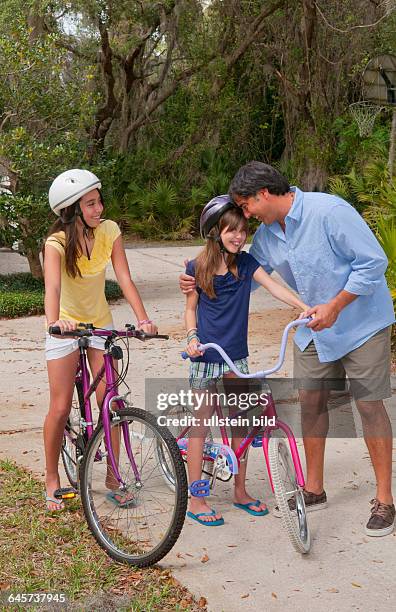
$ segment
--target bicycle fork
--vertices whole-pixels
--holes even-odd
[[[271,432],[275,429],[280,429],[287,435],[290,450],[296,474],[296,482],[302,489],[305,485],[305,481],[296,442],[292,431],[285,422],[276,419],[276,427],[265,427],[263,435],[263,450],[266,464],[271,487],[271,488],[274,493],[274,489],[271,472],[269,461],[269,454],[268,449]]]
[[[115,455],[111,438],[111,423],[121,421],[121,417],[117,413],[112,410],[112,405],[115,401],[119,409],[123,409],[127,394],[124,396],[114,395],[105,397],[102,415],[103,426],[105,435],[105,440],[108,462],[113,472],[114,476],[119,483],[121,490],[126,490],[126,485],[119,472],[118,465],[118,459]],[[130,437],[128,422],[122,422],[117,426],[121,428],[125,449],[133,471],[137,487],[141,487],[141,477],[133,454]]]

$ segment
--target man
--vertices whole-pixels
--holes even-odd
[[[231,183],[229,192],[235,203],[242,208],[247,218],[254,217],[263,222],[254,237],[250,252],[270,274],[274,269],[312,308],[307,312],[315,317],[308,327],[300,328],[295,335],[294,356],[294,378],[299,380],[299,393],[303,418],[303,437],[307,466],[307,480],[304,494],[307,511],[326,507],[327,500],[323,485],[325,435],[315,435],[318,421],[326,435],[328,424],[327,403],[330,388],[338,388],[334,382],[348,375],[356,404],[362,418],[363,431],[377,480],[377,493],[365,531],[370,537],[392,534],[395,515],[391,487],[392,465],[392,434],[390,422],[382,400],[390,396],[390,340],[391,326],[395,319],[392,302],[384,275],[387,265],[386,256],[369,228],[354,208],[337,196],[320,193],[306,193],[291,185],[275,168],[261,162],[253,161],[240,168]],[[191,278],[181,275],[181,286],[184,291],[191,289]]]

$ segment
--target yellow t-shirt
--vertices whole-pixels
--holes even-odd
[[[121,233],[117,224],[110,220],[104,220],[94,231],[94,243],[90,259],[84,254],[77,259],[77,264],[82,276],[77,276],[73,278],[67,274],[65,267],[65,253],[64,249],[65,235],[63,231],[53,234],[47,239],[46,244],[51,245],[61,254],[61,274],[60,319],[72,320],[78,322],[91,323],[98,328],[111,324],[112,319],[109,307],[106,300],[104,291],[105,287],[105,269],[111,258],[112,250],[114,242]]]

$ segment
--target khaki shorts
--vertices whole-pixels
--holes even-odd
[[[376,401],[391,397],[390,371],[391,355],[391,326],[378,332],[362,345],[336,361],[323,363],[319,361],[315,346],[312,340],[303,352],[294,343],[294,387],[299,389],[314,390],[324,389],[331,390],[344,390],[346,375],[349,380],[351,393],[355,399],[366,401]]]

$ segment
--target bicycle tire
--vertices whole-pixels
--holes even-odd
[[[84,417],[84,395],[81,381],[77,380],[75,383],[74,394],[72,401],[70,413],[66,424],[61,447],[61,455],[64,468],[66,475],[71,486],[77,489],[78,483],[79,456],[84,451],[79,446],[80,435],[83,436],[82,440],[86,443],[86,436],[81,433],[80,419]]]
[[[150,566],[162,559],[173,547],[178,538],[184,523],[187,506],[187,480],[184,465],[176,441],[167,428],[158,426],[155,417],[143,410],[131,406],[127,406],[121,410],[114,412],[118,420],[112,419],[112,428],[127,422],[132,451],[142,479],[140,484],[134,477],[123,441],[121,441],[118,468],[127,487],[127,491],[134,505],[121,507],[118,502],[108,500],[109,493],[105,483],[108,468],[104,451],[104,432],[102,423],[99,423],[86,448],[80,470],[80,493],[85,516],[89,527],[96,540],[109,556],[119,562],[140,567]],[[175,489],[172,493],[166,484],[160,466],[156,463],[154,437],[161,440],[161,444],[168,450],[169,458],[175,478]],[[142,515],[146,512],[150,503],[154,508],[154,515]],[[154,533],[158,533],[158,542],[149,542]],[[133,430],[135,425],[140,428],[140,435],[134,435]],[[148,474],[146,485],[144,480],[145,474],[144,469]]]
[[[279,509],[283,525],[288,535],[290,541],[295,550],[303,555],[309,553],[311,542],[309,528],[307,522],[305,504],[302,488],[297,483],[295,469],[287,439],[271,437],[269,441],[269,462],[276,501]],[[288,502],[294,496],[297,511],[294,514],[290,509]]]

